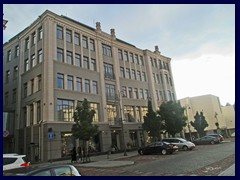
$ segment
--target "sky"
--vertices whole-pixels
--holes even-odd
[[[171,58],[171,64],[177,99],[206,95],[211,94],[219,97],[221,105],[226,105],[226,103],[235,104],[235,4],[119,4],[115,5],[111,4],[30,4],[3,4],[4,19],[8,20],[7,27],[3,33],[3,44],[32,23],[47,9],[59,15],[64,15],[91,27],[95,28],[96,22],[101,22],[101,30],[110,34],[110,29],[114,28],[116,33],[117,38],[134,45],[143,50],[147,49],[153,51],[157,44],[162,55]]]

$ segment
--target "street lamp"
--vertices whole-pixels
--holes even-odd
[[[117,101],[118,99],[118,104],[120,116],[120,118],[119,118],[121,122],[120,121],[121,124],[122,138],[124,150],[124,156],[127,156],[126,147],[125,139],[124,132],[123,120],[122,115],[122,106],[120,101],[121,93],[123,92],[119,91],[118,95],[117,99],[118,97]]]
[[[187,120],[187,124],[189,132],[191,142],[192,140],[192,136],[191,132],[190,125],[188,117],[188,110],[186,109],[192,109],[189,107],[185,107]]]
[[[8,21],[3,19],[3,30],[7,29],[6,28],[6,25]],[[3,13],[3,15],[4,15],[4,14]]]

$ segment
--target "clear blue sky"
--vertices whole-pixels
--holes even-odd
[[[42,5],[34,4],[3,4],[4,19],[8,20],[7,28],[3,33],[3,42],[7,41],[32,23],[40,15],[47,9],[59,15],[64,15],[94,28],[96,22],[101,22],[102,31],[109,33],[111,28],[115,29],[117,38],[121,39],[142,49],[154,50],[154,46],[158,45],[162,55],[172,58],[172,68],[177,97],[178,99],[211,94],[219,97],[222,105],[225,105],[228,101],[231,105],[235,103],[235,5],[227,4],[200,4],[185,5],[183,4],[173,5],[162,4],[116,5],[98,4],[94,5],[78,4],[71,5],[53,4]]]

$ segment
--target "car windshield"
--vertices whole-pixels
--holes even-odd
[[[183,142],[184,142],[188,141],[182,138],[177,138]]]

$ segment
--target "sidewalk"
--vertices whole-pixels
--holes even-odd
[[[218,176],[235,176],[235,164],[234,164],[227,169],[219,174]]]

